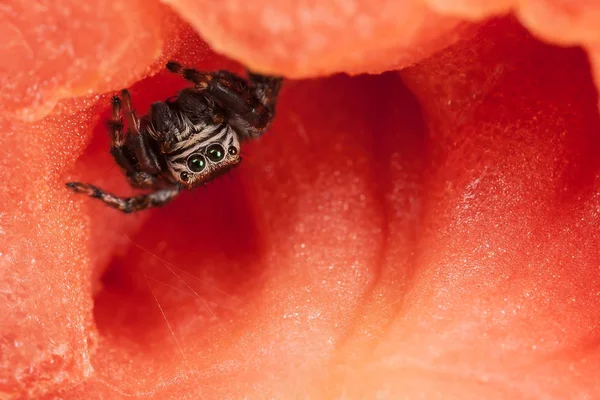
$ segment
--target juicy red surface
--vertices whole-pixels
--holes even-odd
[[[107,116],[109,93],[90,98],[63,100],[44,118],[24,123],[15,110],[36,109],[26,93],[14,103],[7,97],[0,98],[6,112],[0,115],[0,144],[4,152],[0,176],[0,294],[1,298],[0,395],[25,398],[264,398],[408,397],[413,398],[560,398],[597,396],[598,238],[597,210],[598,128],[597,98],[585,53],[576,49],[558,49],[535,40],[510,18],[486,23],[469,37],[403,71],[351,78],[344,76],[288,82],[282,93],[278,116],[269,134],[248,146],[242,167],[206,188],[185,194],[170,206],[129,217],[66,191],[64,181],[80,178],[124,195],[132,192],[109,155],[103,119]],[[138,51],[165,48],[155,59],[136,58],[107,86],[95,86],[95,79],[84,79],[86,85],[117,90],[138,78],[131,90],[138,113],[186,84],[164,72],[144,78],[144,67],[155,72],[167,57],[204,69],[241,67],[216,55],[186,27],[179,27],[162,40],[141,42]],[[84,46],[76,52],[90,77],[102,70],[94,65],[95,48]]]

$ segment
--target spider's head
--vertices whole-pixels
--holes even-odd
[[[181,150],[177,156],[171,157],[168,160],[169,168],[175,180],[187,189],[206,183],[226,173],[241,162],[240,149],[240,145],[235,133],[231,132],[231,134],[221,135],[199,143],[194,143]]]

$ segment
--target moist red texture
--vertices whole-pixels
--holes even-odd
[[[459,19],[434,13],[421,1],[404,1],[384,0],[367,2],[341,1],[289,0],[250,2],[227,0],[216,2],[208,0],[167,0],[170,4],[208,40],[215,49],[244,62],[250,68],[264,72],[277,73],[285,72],[287,77],[311,77],[340,72],[354,74],[367,72],[377,73],[409,65],[457,40],[470,30]]]
[[[216,47],[246,64],[255,53],[255,67],[291,76],[382,71],[406,63],[414,65],[399,72],[286,81],[272,129],[261,139],[247,146],[241,167],[206,188],[188,192],[164,208],[127,216],[67,190],[63,183],[77,179],[122,194],[133,193],[108,153],[109,145],[104,125],[111,92],[129,86],[139,114],[187,84],[161,69],[167,58],[208,71],[223,67],[240,73],[241,66],[212,52],[196,33],[164,5],[95,1],[86,6],[32,4],[15,0],[0,8],[0,25],[9,45],[0,49],[0,67],[0,80],[7,88],[0,97],[0,146],[3,150],[0,181],[0,397],[24,399],[177,398],[478,398],[598,398],[597,320],[599,316],[598,181],[599,127],[596,92],[585,51],[550,46],[533,38],[514,18],[498,18],[472,25],[435,13],[416,2],[395,8],[380,1],[383,12],[361,3],[324,2],[298,13],[291,2],[280,1],[241,12],[246,7],[228,0],[207,8],[178,1],[174,8],[191,24],[213,19],[202,34]],[[356,25],[333,29],[325,18],[342,5],[353,4],[377,29],[368,35]],[[320,31],[310,24],[274,33],[257,27],[248,15],[260,11],[268,21],[319,21],[329,28]],[[315,33],[327,38],[330,58],[297,62],[311,52]],[[392,26],[393,12],[425,17],[425,23]],[[347,57],[349,42],[358,50],[354,59]],[[355,20],[335,19],[342,26]]]
[[[89,2],[78,2],[63,0],[53,2],[9,0],[0,8],[0,34],[4,45],[1,49],[3,60],[0,69],[1,101],[3,105],[2,115],[28,120],[36,120],[50,112],[58,101],[65,98],[104,92],[112,89],[117,85],[130,84],[152,70],[152,63],[162,54],[164,41],[172,35],[174,18],[170,10],[156,2],[133,1],[127,2],[100,0]]]

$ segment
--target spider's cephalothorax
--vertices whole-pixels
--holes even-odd
[[[148,194],[127,198],[119,197],[94,186],[77,182],[70,182],[66,185],[76,192],[100,199],[110,206],[128,213],[166,204],[183,189],[190,189],[208,182],[225,173],[240,163],[240,143],[259,137],[267,130],[274,116],[276,104],[283,78],[265,76],[249,73],[247,81],[227,71],[205,73],[183,67],[175,62],[168,62],[167,69],[194,83],[194,87],[183,89],[175,99],[153,103],[148,114],[138,119],[133,109],[129,92],[124,90],[112,99],[112,118],[109,124],[111,139],[111,153],[117,163],[124,171],[133,187],[154,190]],[[125,134],[125,121],[128,129]]]

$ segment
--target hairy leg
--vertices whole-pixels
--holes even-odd
[[[113,96],[112,101],[112,118],[108,122],[111,144],[110,152],[118,165],[128,174],[135,172],[134,166],[135,162],[131,154],[128,153],[125,149],[125,144],[124,125],[122,109],[122,100],[117,96]]]
[[[153,188],[157,180],[155,173],[159,172],[158,168],[153,168],[148,162],[144,163],[145,170],[140,170],[141,165],[138,160],[143,159],[145,146],[138,132],[139,122],[131,106],[131,98],[127,90],[123,90],[122,93],[125,104],[125,117],[128,121],[130,128],[126,137],[124,133],[123,108],[123,103],[117,95],[112,98],[112,118],[108,123],[111,142],[111,148],[110,152],[116,162],[122,169],[133,187],[140,188]],[[93,186],[77,182],[70,182],[65,185],[78,193],[82,193],[87,194],[93,197],[93,193],[104,193],[102,190],[98,189]],[[108,198],[120,199],[118,197],[105,193]],[[104,202],[110,204],[108,200]]]
[[[106,192],[95,186],[78,182],[68,182],[67,187],[71,188],[74,192],[84,194],[90,197],[99,199],[109,206],[125,213],[130,213],[144,210],[149,208],[158,207],[166,204],[176,197],[180,193],[180,189],[176,187],[172,188],[164,189],[148,194],[132,197],[120,197],[110,193]]]
[[[127,152],[133,155],[130,167],[133,171],[128,170],[126,172],[132,183],[143,180],[143,178],[133,176],[137,173],[144,173],[152,175],[157,174],[161,171],[160,165],[156,155],[151,149],[148,142],[148,137],[140,133],[140,122],[132,108],[132,102],[130,94],[126,88],[121,91],[124,108],[124,114],[128,124],[128,133],[124,141],[124,146]],[[122,125],[122,116],[120,120]]]
[[[256,96],[261,102],[265,106],[272,112],[274,112],[275,108],[283,82],[283,78],[279,77],[268,76],[257,74],[247,71],[247,74],[252,87]]]
[[[172,61],[167,64],[167,70],[181,75],[187,80],[195,84],[198,89],[204,90],[213,97],[226,109],[236,117],[234,124],[241,126],[253,138],[261,136],[269,126],[274,116],[275,107],[283,79],[279,77],[270,77],[249,73],[250,83],[238,76],[227,71],[219,71],[206,73],[190,68],[185,68],[178,63]]]

